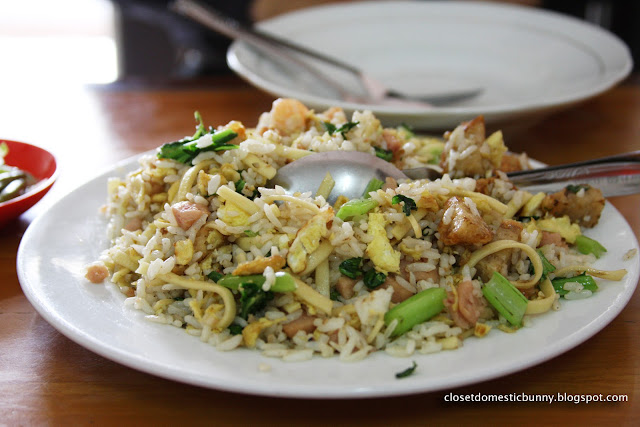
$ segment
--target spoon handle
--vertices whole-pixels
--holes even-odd
[[[525,188],[530,192],[552,192],[560,190],[570,184],[587,184],[600,189],[605,197],[621,196],[640,193],[640,151],[633,152],[580,162],[537,169],[508,173],[509,179],[518,187]]]

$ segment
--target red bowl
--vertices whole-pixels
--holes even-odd
[[[5,142],[10,150],[5,158],[5,164],[16,167],[28,172],[39,181],[28,190],[25,194],[7,201],[0,203],[0,225],[5,223],[17,217],[26,211],[38,202],[51,188],[57,176],[57,165],[55,157],[49,152],[39,147],[22,142],[0,139],[0,143]]]

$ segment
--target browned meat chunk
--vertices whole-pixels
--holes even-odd
[[[336,283],[335,287],[339,294],[345,299],[349,299],[353,297],[355,293],[354,291],[354,287],[357,282],[357,280],[349,278],[345,276],[341,276]]]
[[[305,313],[304,312],[301,316],[294,320],[285,324],[283,324],[282,328],[284,333],[290,338],[296,335],[301,330],[307,333],[311,333],[317,328],[314,324],[315,316],[311,316]]]
[[[203,214],[209,214],[208,209],[204,206],[188,201],[185,201],[174,204],[172,207],[172,211],[179,227],[180,227],[184,230],[188,230],[197,220],[201,218]]]
[[[129,231],[133,231],[141,229],[142,225],[142,219],[138,217],[133,217],[127,221],[124,227],[124,229],[128,230]]]
[[[398,283],[393,276],[388,276],[385,281],[381,286],[382,290],[390,287],[394,290],[391,298],[392,303],[399,303],[407,299],[415,294],[415,292],[406,288]]]
[[[458,244],[463,245],[484,244],[489,242],[493,237],[493,233],[482,217],[474,213],[461,197],[456,196],[447,200],[444,206],[444,216],[438,227],[438,231],[440,234],[440,239],[444,244],[449,246]]]
[[[109,276],[109,272],[105,265],[92,265],[87,268],[87,272],[85,276],[89,281],[96,284],[101,283]]]
[[[506,173],[518,171],[523,170],[523,168],[520,155],[513,154],[509,153],[505,153],[502,158],[499,169]]]
[[[544,231],[542,231],[542,237],[540,242],[539,247],[551,244],[555,244],[556,246],[561,247],[567,248],[568,246],[567,244],[559,233]]]
[[[451,293],[445,302],[445,305],[456,325],[464,329],[472,328],[480,317],[487,304],[486,300],[481,296],[476,294],[472,281],[463,281],[457,286],[458,302],[457,307],[454,307],[454,297]]]
[[[570,191],[566,188],[555,193],[547,195],[543,200],[540,207],[543,212],[555,217],[560,217],[568,215],[571,221],[585,227],[592,227],[596,225],[604,208],[605,200],[600,190],[589,186],[587,189],[576,192]]]
[[[441,157],[440,165],[443,169],[443,173],[451,173],[451,153],[461,153],[473,146],[480,147],[485,140],[485,125],[483,116],[478,116],[472,120],[464,123],[451,132],[444,135],[448,139]],[[457,156],[453,166],[459,173],[454,176],[469,176],[484,175],[489,168],[486,161],[483,161],[483,157],[479,149],[477,149],[460,159]]]
[[[508,268],[511,262],[511,257],[514,249],[506,249],[490,255],[481,260],[476,267],[479,275],[485,282],[489,280],[494,272],[498,272],[504,276],[508,274]],[[493,241],[502,240],[508,240],[519,241],[521,233],[524,227],[520,222],[508,219],[503,221],[496,231]]]

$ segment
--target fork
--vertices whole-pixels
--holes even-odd
[[[170,7],[175,11],[198,22],[208,28],[233,39],[241,40],[272,55],[294,63],[337,91],[342,100],[366,104],[383,104],[428,107],[447,104],[468,99],[477,96],[482,92],[482,88],[477,88],[426,95],[411,95],[391,89],[378,80],[357,67],[322,53],[307,48],[241,23],[233,18],[195,0],[176,0]],[[365,93],[357,92],[333,78],[322,73],[292,53],[295,52],[347,72],[354,76]]]

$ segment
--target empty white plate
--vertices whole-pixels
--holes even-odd
[[[296,98],[319,111],[337,104],[349,111],[371,109],[387,126],[404,123],[420,129],[445,129],[483,113],[488,122],[511,120],[561,109],[601,93],[620,82],[632,70],[632,60],[627,46],[616,36],[598,27],[570,17],[535,8],[485,3],[455,2],[400,2],[365,2],[315,7],[279,16],[259,24],[260,29],[356,66],[397,91],[415,94],[439,94],[448,91],[482,88],[480,95],[458,102],[426,109],[414,106],[357,104],[336,99],[336,94],[317,79],[297,68],[279,63],[242,42],[234,42],[227,53],[230,67],[253,84],[276,96]],[[321,70],[350,84],[347,74],[326,68]]]

